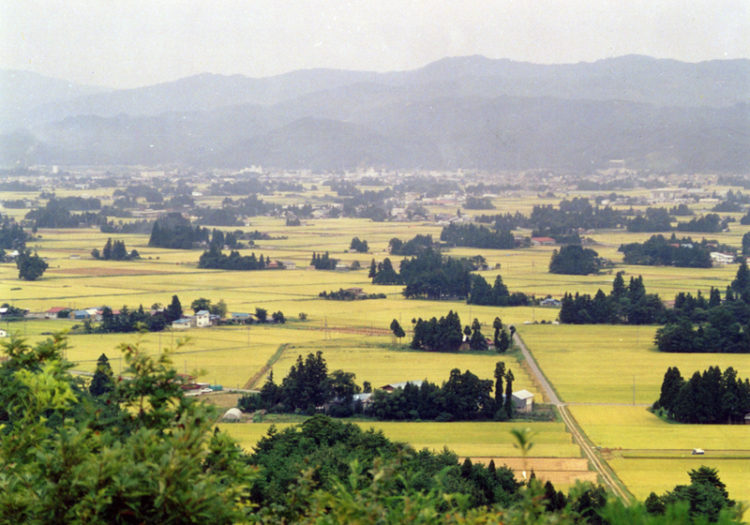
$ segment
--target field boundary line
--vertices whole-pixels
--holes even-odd
[[[281,357],[283,353],[290,345],[290,343],[282,343],[268,360],[265,365],[262,366],[260,370],[249,379],[243,387],[244,390],[253,390],[258,381],[270,371],[272,367]]]

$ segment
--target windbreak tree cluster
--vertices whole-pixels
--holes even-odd
[[[515,212],[515,214],[510,213],[489,215],[479,215],[474,217],[474,220],[479,223],[492,224],[494,225],[494,229],[498,231],[509,230],[514,230],[520,227],[528,227],[529,223],[528,218],[519,212]]]
[[[92,250],[91,254],[95,259],[106,260],[129,260],[136,259],[140,257],[137,250],[133,249],[129,254],[123,240],[116,240],[113,242],[109,237],[101,252],[96,248]]]
[[[354,237],[351,242],[349,249],[355,251],[359,253],[366,253],[370,250],[366,240],[361,240],[357,237]]]
[[[314,267],[317,270],[335,270],[338,260],[330,257],[328,252],[321,254],[314,252],[311,261],[310,265]]]
[[[420,318],[415,321],[413,332],[413,338],[410,345],[412,349],[416,349],[432,351],[457,351],[460,347],[463,341],[463,335],[461,323],[459,316],[451,310],[446,316],[438,319],[434,317],[426,321]]]
[[[663,208],[652,208],[650,207],[646,209],[645,215],[639,215],[631,219],[626,222],[626,228],[628,232],[635,232],[639,233],[646,232],[659,232],[670,231],[672,228],[671,224],[673,219],[669,214],[667,210]]]
[[[712,208],[712,211],[721,212],[740,212],[744,210],[746,204],[750,204],[750,195],[744,194],[740,191],[735,192],[730,189],[721,201]]]
[[[502,353],[506,351],[511,347],[513,334],[515,333],[515,327],[513,326],[506,327],[502,322],[500,318],[496,317],[493,322],[494,333],[493,342],[495,349],[498,353]]]
[[[515,239],[512,233],[508,229],[504,230],[492,231],[485,226],[472,224],[464,224],[460,225],[455,223],[447,226],[441,231],[440,240],[445,243],[452,246],[460,246],[493,249],[511,249],[516,247]]]
[[[97,325],[89,320],[84,321],[84,330],[88,333],[125,333],[146,330],[152,332],[164,330],[171,321],[167,311],[162,312],[160,311],[152,313],[144,310],[142,304],[136,310],[129,310],[125,305],[116,313],[108,306],[102,307],[101,321]]]
[[[438,245],[434,243],[431,235],[427,235],[417,234],[415,237],[405,242],[395,237],[389,241],[389,251],[392,255],[413,256],[417,256],[426,251],[430,250],[434,251],[438,250]]]
[[[500,362],[496,365],[494,386],[492,380],[482,380],[468,370],[463,373],[458,369],[453,369],[447,381],[440,386],[426,381],[415,383],[409,382],[402,388],[398,388],[391,392],[376,390],[373,396],[371,405],[364,412],[380,420],[429,420],[444,421],[495,420],[504,421],[513,417],[512,394],[513,375],[509,368],[506,372],[504,363]],[[506,388],[503,393],[503,382]],[[493,397],[493,386],[496,392]]]
[[[562,200],[557,208],[552,205],[538,205],[533,207],[528,226],[533,229],[532,236],[548,236],[553,238],[558,242],[570,242],[569,239],[578,237],[578,229],[587,229],[615,228],[623,222],[622,213],[609,207],[592,206],[587,198],[577,197],[570,200]]]
[[[656,410],[663,409],[670,419],[682,423],[721,424],[743,423],[745,415],[750,412],[750,381],[737,378],[737,372],[730,366],[723,373],[719,367],[710,367],[702,373],[696,371],[689,380],[685,381],[677,367],[670,367],[665,374],[661,388],[660,398],[653,405]]]
[[[395,270],[390,259],[387,257],[381,262],[376,264],[375,259],[372,259],[368,275],[372,280],[372,284],[391,285],[403,284],[400,275]]]
[[[223,195],[238,195],[252,193],[247,197],[235,200],[229,197],[224,198],[221,204],[221,208],[198,208],[194,213],[200,217],[199,222],[218,226],[230,226],[242,224],[242,218],[269,214],[278,208],[278,205],[265,202],[256,195],[253,191],[241,190],[233,191],[232,188],[239,188],[244,186],[244,181],[236,183],[225,183],[222,188],[218,192],[214,191],[214,194]]]
[[[48,201],[44,207],[29,211],[24,217],[34,223],[35,227],[40,228],[75,228],[85,226],[98,226],[106,222],[106,216],[96,212],[86,211],[79,213],[71,213],[71,208],[68,202],[53,198]]]
[[[304,360],[300,354],[288,374],[278,386],[274,381],[272,372],[258,394],[251,394],[243,396],[238,403],[241,410],[246,411],[264,409],[276,412],[294,412],[312,414],[326,405],[336,406],[332,411],[332,415],[349,416],[354,412],[353,396],[362,390],[355,382],[355,374],[337,370],[329,374],[327,364],[320,351],[315,354],[309,353]]]
[[[101,233],[118,234],[138,233],[141,234],[150,234],[153,228],[153,221],[143,220],[124,222],[120,220],[116,223],[113,221],[108,221],[100,226]]]
[[[332,291],[328,292],[326,291],[320,292],[318,296],[324,299],[346,301],[372,299],[382,299],[386,298],[386,295],[382,293],[372,294],[359,293],[349,289],[344,289],[342,288],[337,291]]]
[[[524,306],[532,303],[534,299],[527,296],[521,292],[510,293],[507,287],[502,281],[502,277],[498,274],[495,279],[493,286],[491,288],[484,277],[473,273],[470,277],[471,281],[469,295],[467,299],[467,304],[487,305],[496,306]]]
[[[254,253],[248,256],[243,256],[236,250],[231,250],[228,255],[213,246],[208,250],[203,252],[199,258],[198,263],[199,268],[249,271],[254,270],[262,270],[267,268],[271,258],[264,257],[261,253],[260,257],[256,257]]]
[[[174,212],[159,218],[154,223],[149,241],[149,246],[176,249],[190,249],[201,243],[208,243],[210,234],[208,229],[197,226],[194,229],[189,220],[184,217],[180,213]]]
[[[468,210],[489,210],[495,208],[490,198],[486,197],[467,196],[465,201],[464,208]]]
[[[196,222],[201,225],[222,226],[238,226],[243,225],[242,219],[234,209],[222,207],[223,208],[214,208],[207,207],[203,208],[197,208],[192,211],[197,217]]]
[[[427,249],[415,257],[402,260],[400,267],[400,277],[405,286],[402,294],[408,298],[423,298],[432,299],[455,298],[464,298],[468,296],[470,272],[475,268],[475,263],[467,259],[456,259],[442,256],[438,251]]]
[[[723,230],[726,226],[727,222],[721,219],[718,214],[713,213],[692,219],[688,222],[678,223],[676,229],[677,231],[686,232],[717,233]]]
[[[684,203],[680,203],[680,204],[669,209],[668,212],[670,215],[677,216],[693,216],[695,213]]]
[[[715,243],[710,243],[704,239],[700,242],[694,241],[689,237],[678,239],[673,232],[671,238],[667,239],[661,235],[655,235],[643,243],[633,243],[621,245],[618,250],[624,254],[624,263],[638,265],[656,265],[701,268],[708,268],[712,266],[711,251],[716,251]]]
[[[723,302],[718,291],[712,287],[708,301],[699,291],[695,298],[690,294],[681,293],[676,296],[674,309],[670,313],[667,324],[656,332],[655,341],[659,350],[667,352],[679,352],[746,353],[750,352],[750,271],[744,258],[738,268],[735,278],[728,287]]]
[[[657,294],[647,294],[641,276],[636,278],[632,277],[626,287],[623,277],[623,272],[618,272],[613,282],[613,286],[609,296],[599,289],[593,298],[588,294],[564,294],[559,315],[559,322],[569,324],[630,324],[634,325],[663,323],[666,316],[666,309]]]
[[[17,250],[21,251],[25,249],[26,242],[29,238],[29,235],[23,230],[22,226],[11,217],[0,214],[0,252],[7,250]]]
[[[595,250],[588,249],[576,244],[564,246],[559,250],[554,250],[549,264],[549,272],[557,274],[580,275],[597,274],[602,267],[602,262]]]

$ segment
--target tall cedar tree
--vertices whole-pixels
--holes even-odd
[[[509,368],[505,376],[506,381],[505,400],[504,408],[508,419],[512,419],[513,415],[512,384],[514,380],[514,377],[511,370]]]
[[[168,322],[172,322],[181,318],[183,314],[182,306],[177,295],[173,295],[170,305],[166,308],[166,317]]]
[[[487,350],[488,346],[485,336],[481,332],[481,326],[477,318],[473,320],[472,327],[472,332],[469,344],[472,350],[482,351]]]
[[[103,352],[97,360],[97,367],[89,387],[89,392],[95,396],[100,396],[112,391],[114,387],[113,382],[113,373],[110,364],[106,355]]]

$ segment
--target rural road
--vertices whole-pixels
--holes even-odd
[[[630,502],[632,498],[622,487],[619,481],[603,460],[599,458],[594,449],[570,413],[565,403],[560,399],[543,373],[518,333],[514,333],[514,341],[521,350],[523,356],[531,372],[541,386],[545,396],[557,408],[564,423],[578,445],[608,489],[625,503]]]

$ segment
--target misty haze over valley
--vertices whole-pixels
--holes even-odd
[[[750,164],[750,59],[722,60],[690,63],[631,55],[588,63],[542,65],[472,56],[443,59],[416,70],[385,73],[323,69],[301,70],[266,78],[204,74],[135,89],[113,90],[79,85],[26,72],[5,70],[0,74],[1,106],[0,164],[10,167],[38,164],[87,165],[128,164],[240,168],[252,165],[284,169],[336,170],[357,168],[521,170],[525,169],[592,170],[606,167],[611,160],[624,160],[628,168],[683,171],[737,171]]]

